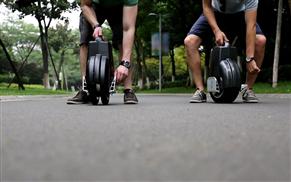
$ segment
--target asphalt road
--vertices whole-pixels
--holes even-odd
[[[136,105],[124,105],[122,101],[122,95],[113,95],[108,106],[76,105],[66,105],[66,97],[1,97],[1,181],[129,181],[291,181],[291,155],[290,151],[291,143],[291,95],[258,95],[261,101],[257,104],[244,104],[239,97],[234,104],[215,104],[209,99],[209,103],[199,104],[192,104],[188,103],[190,95],[138,95],[140,103]]]

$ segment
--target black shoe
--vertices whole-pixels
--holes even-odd
[[[196,91],[190,99],[190,103],[199,103],[206,102],[206,100],[207,98],[205,93],[204,92],[197,89]]]
[[[137,104],[138,102],[138,100],[135,94],[132,89],[128,89],[124,90],[124,104]]]
[[[80,90],[74,97],[67,100],[67,104],[83,104],[88,102],[88,95],[86,91],[82,90]]]

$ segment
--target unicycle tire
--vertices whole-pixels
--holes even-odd
[[[241,81],[240,74],[240,70],[237,64],[235,63],[230,59],[225,59],[220,62],[219,67],[219,73],[216,74],[216,78],[218,82],[219,88],[219,92],[210,92],[210,95],[214,102],[219,103],[232,103],[237,97],[239,93],[240,89]]]

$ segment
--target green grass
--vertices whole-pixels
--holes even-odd
[[[272,88],[272,85],[269,83],[256,83],[254,86],[254,91],[257,93],[270,93],[268,94],[275,93],[284,93],[291,94],[291,82],[279,82],[277,88]],[[194,91],[194,86],[193,88],[187,87],[174,87],[172,88],[164,88],[162,89],[162,93],[193,93]],[[150,90],[139,90],[138,93],[159,93],[158,89],[152,89]]]
[[[25,89],[26,90],[19,90],[17,84],[13,84],[8,88],[7,89],[8,84],[4,83],[0,83],[0,94],[1,96],[16,95],[56,95],[67,94],[71,93],[69,92],[59,90],[43,89],[45,88],[41,85],[24,85]]]
[[[25,89],[24,91],[18,89],[18,85],[16,84],[12,84],[9,89],[8,87],[7,89],[8,84],[4,83],[0,83],[0,96],[17,95],[62,95],[71,94],[71,92],[63,91],[59,90],[43,89],[45,88],[41,85],[24,85]],[[272,88],[271,84],[267,83],[256,83],[254,87],[255,92],[258,93],[284,93],[291,94],[291,82],[279,82],[277,88]],[[164,88],[162,89],[162,93],[193,93],[194,91],[194,86],[193,88],[189,87],[174,87],[172,88]],[[158,89],[151,89],[149,90],[138,90],[137,93],[159,93]],[[118,92],[122,94],[122,91]]]

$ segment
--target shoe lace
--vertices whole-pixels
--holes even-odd
[[[198,90],[197,89],[193,96],[196,97],[202,97],[203,95],[202,91]]]
[[[249,96],[254,97],[255,97],[255,94],[253,90],[249,90],[248,93]]]

